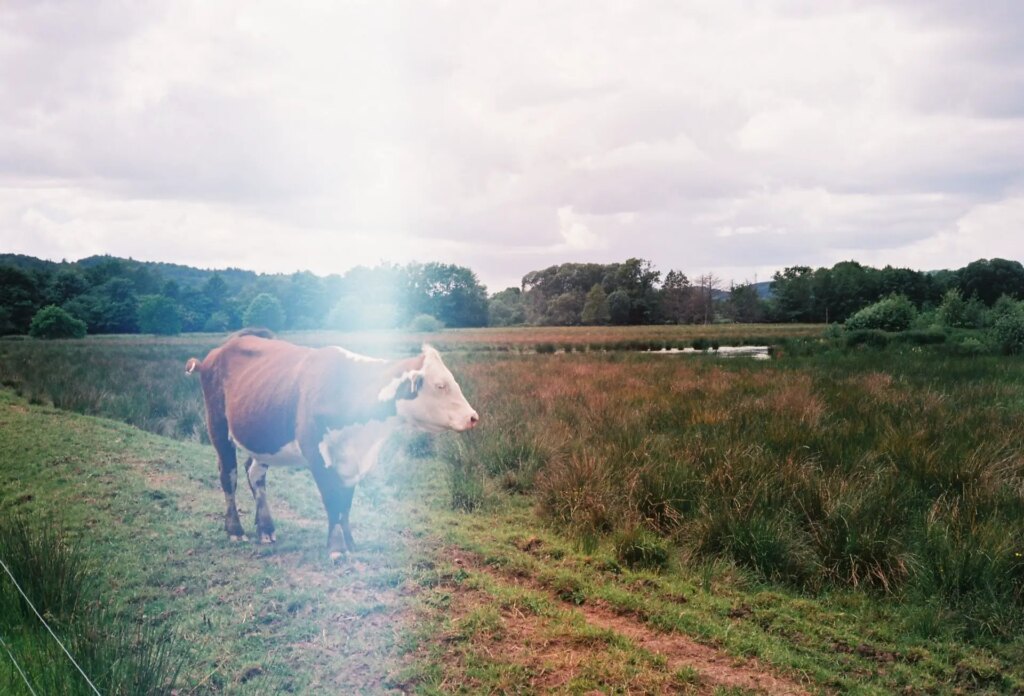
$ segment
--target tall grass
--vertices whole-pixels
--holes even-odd
[[[6,649],[0,651],[0,692],[7,694],[30,694],[26,681],[36,693],[75,696],[95,693],[34,612],[39,612],[99,691],[111,695],[172,694],[184,655],[168,630],[137,623],[114,612],[102,602],[96,569],[58,526],[32,523],[23,518],[9,517],[0,520],[0,556],[29,600],[24,597],[7,574],[0,571],[0,634]]]
[[[847,586],[941,605],[963,633],[1010,636],[1024,624],[1024,367],[1001,358],[960,358],[911,348],[903,351],[828,353],[763,363],[607,354],[524,356],[470,362],[463,369],[484,419],[471,444],[481,462],[494,463],[509,451],[543,451],[520,490],[534,491],[542,515],[590,545],[595,537],[623,538],[645,528],[673,544],[683,557],[726,557],[772,580],[810,591]]]

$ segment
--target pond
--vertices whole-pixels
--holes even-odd
[[[692,348],[676,349],[677,348],[644,351],[640,352],[659,355],[682,354],[692,355],[696,354],[711,355],[724,358],[741,357],[748,357],[758,360],[765,360],[770,359],[770,346],[721,346],[717,349],[708,349],[704,350]]]

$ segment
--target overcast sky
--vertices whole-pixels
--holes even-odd
[[[693,276],[712,271],[727,281],[766,280],[785,265],[829,265],[844,259],[925,269],[960,266],[978,257],[1024,258],[1024,5],[1017,2],[727,2],[504,2],[212,2],[4,1],[0,12],[0,251],[71,260],[100,253],[209,267],[232,266],[270,272],[340,273],[357,264],[437,260],[470,266],[493,291],[515,284],[528,271],[567,261],[611,262],[636,255]]]

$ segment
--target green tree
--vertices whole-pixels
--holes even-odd
[[[843,322],[858,310],[879,299],[879,272],[875,269],[866,267],[855,261],[845,261],[836,264],[830,269],[820,268],[813,272],[812,286],[813,306],[810,319],[814,321]]]
[[[488,321],[488,302],[486,289],[479,281],[475,273],[468,268],[451,264],[431,262],[426,264],[411,264],[406,270],[407,277],[406,288],[407,300],[405,310],[408,314],[428,314],[435,317],[450,327],[468,327],[485,326]]]
[[[51,339],[74,338],[82,338],[86,335],[87,327],[85,322],[73,317],[61,308],[54,305],[50,305],[41,309],[35,314],[30,323],[29,334],[36,338]]]
[[[203,331],[216,333],[228,331],[236,327],[233,318],[228,312],[221,310],[211,314],[204,324]]]
[[[89,285],[84,275],[78,271],[70,268],[65,268],[58,271],[52,279],[47,295],[48,303],[59,306],[88,291]]]
[[[657,315],[659,298],[657,287],[661,273],[654,269],[650,261],[638,258],[629,258],[625,262],[610,265],[602,284],[606,291],[624,290],[630,299],[629,324],[647,324]]]
[[[13,266],[0,266],[0,307],[6,312],[6,327],[2,326],[4,333],[16,333],[23,334],[28,331],[31,320],[41,304],[40,299],[40,290],[32,274]]]
[[[522,291],[517,287],[509,287],[491,296],[488,301],[489,326],[506,326],[519,325],[525,323],[526,317]]]
[[[268,293],[260,293],[254,297],[242,316],[244,325],[252,327],[264,327],[277,332],[284,326],[285,316],[280,300],[275,296]]]
[[[162,335],[176,335],[180,333],[182,324],[177,304],[171,299],[162,295],[147,295],[140,298],[138,313],[139,328],[142,333]]]
[[[624,290],[616,290],[608,296],[608,304],[610,320],[613,324],[620,325],[628,324],[630,321],[630,313],[633,306],[628,293]]]
[[[971,263],[957,272],[959,280],[959,289],[964,297],[976,296],[987,306],[991,306],[1000,296],[1004,294],[1016,299],[1024,298],[1024,266],[1019,262],[996,258],[991,260],[981,259]]]
[[[584,325],[601,325],[609,323],[611,318],[608,302],[608,297],[604,290],[600,284],[594,284],[588,293],[581,314],[581,320]]]
[[[289,327],[297,329],[313,329],[321,327],[328,309],[326,305],[327,300],[323,285],[320,278],[309,271],[292,273],[283,290],[283,305]]]
[[[757,289],[754,285],[749,283],[736,285],[731,289],[727,303],[727,310],[730,316],[734,321],[744,323],[751,323],[763,321],[765,313],[764,303],[759,296]]]
[[[138,301],[132,281],[127,278],[114,276],[88,292],[78,296],[64,304],[64,309],[74,316],[86,322],[90,333],[95,334],[124,333],[135,333],[138,329],[137,319]]]
[[[570,326],[580,324],[584,300],[581,294],[574,292],[566,292],[553,298],[550,302],[546,313],[550,322],[555,325]]]
[[[984,322],[985,309],[981,302],[974,297],[971,301],[965,300],[957,288],[950,288],[944,295],[941,303],[937,309],[937,316],[941,325],[947,328],[980,328]]]
[[[782,272],[776,272],[773,276],[771,285],[774,301],[774,312],[777,319],[781,321],[792,322],[803,322],[822,321],[824,317],[818,317],[815,311],[815,301],[813,284],[814,273],[810,267],[804,266],[786,267]]]
[[[686,275],[680,271],[670,270],[666,275],[661,290],[660,308],[663,319],[669,322],[677,324],[689,321],[688,315],[692,300],[693,289]]]
[[[228,297],[229,291],[227,284],[220,274],[214,273],[205,282],[202,287],[201,291],[206,300],[206,309],[211,313],[224,309]]]

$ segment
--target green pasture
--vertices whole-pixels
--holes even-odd
[[[730,679],[672,656],[671,636],[717,651],[730,669],[764,672],[813,693],[1017,693],[1023,688],[1024,460],[1021,456],[1024,370],[1015,358],[961,355],[911,343],[879,349],[823,344],[812,336],[784,346],[771,361],[654,355],[607,349],[550,353],[494,349],[494,339],[458,343],[452,332],[448,361],[484,421],[470,436],[407,437],[393,443],[383,464],[357,492],[352,521],[359,551],[339,566],[327,561],[320,499],[306,471],[273,470],[267,480],[280,536],[276,546],[228,542],[220,524],[223,508],[212,449],[203,444],[199,386],[183,374],[184,360],[217,344],[219,336],[167,339],[103,338],[64,342],[0,341],[0,517],[3,524],[58,531],[49,542],[73,551],[89,583],[71,620],[52,614],[70,635],[119,636],[129,646],[156,640],[167,647],[167,693],[319,693],[324,691],[453,693],[608,692],[734,693]],[[36,670],[57,662],[31,616],[11,610],[0,625],[16,659]],[[369,352],[408,352],[422,337],[358,337],[355,343],[308,333],[297,340],[340,343]],[[28,694],[6,653],[0,649],[0,690]],[[94,670],[123,653],[154,661],[152,651],[95,651]],[[251,528],[252,505],[241,496],[244,523]],[[12,596],[0,576],[0,608]],[[65,693],[87,693],[67,677]],[[42,671],[37,684],[57,683]]]

